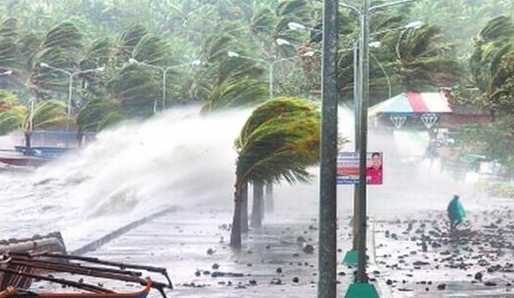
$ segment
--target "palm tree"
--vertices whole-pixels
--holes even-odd
[[[318,162],[319,145],[320,117],[318,105],[296,98],[282,98],[266,101],[254,111],[243,127],[240,135],[235,143],[238,153],[236,168],[235,203],[230,243],[233,248],[241,248],[241,219],[243,199],[243,186],[246,182],[273,183],[283,179],[290,183],[307,181],[310,176],[305,168]]]
[[[33,130],[69,123],[69,119],[65,111],[66,105],[64,102],[56,100],[46,100],[34,104],[33,110],[27,105],[19,103],[13,105],[8,109],[0,113],[0,133],[3,134],[19,129],[24,133],[26,145],[26,153],[30,153],[31,149],[31,134]]]
[[[454,54],[452,46],[444,42],[444,40],[441,29],[435,26],[424,25],[420,28],[409,28],[402,31],[389,34],[383,39],[387,42],[390,49],[394,46],[394,51],[398,65],[398,74],[401,76],[404,89],[409,90],[421,90],[432,87],[445,86],[451,86],[460,81],[463,73],[463,69],[458,62]]]
[[[242,107],[254,106],[260,103],[266,99],[268,95],[268,89],[260,82],[247,77],[242,79],[227,79],[219,85],[215,86],[206,102],[204,104],[202,108],[202,113],[207,113],[219,110]]]
[[[83,36],[81,32],[73,23],[68,22],[64,22],[55,26],[46,34],[45,38],[35,53],[31,60],[32,64],[31,67],[32,71],[29,82],[31,89],[35,89],[39,92],[42,91],[67,92],[68,88],[68,79],[66,75],[61,72],[42,67],[40,63],[45,63],[56,67],[73,71],[78,69],[78,63],[83,51]]]
[[[475,85],[484,93],[493,94],[496,90],[502,77],[505,77],[504,71],[499,72],[504,57],[508,54],[512,47],[512,40],[514,37],[514,23],[511,19],[504,16],[499,16],[489,21],[475,39],[475,50],[470,59],[470,65],[471,71]],[[496,83],[492,84],[494,80]]]
[[[11,18],[3,22],[0,26],[0,69],[17,69],[19,65],[19,50],[16,41],[18,37],[17,19]]]
[[[108,127],[117,123],[123,119],[120,103],[114,100],[96,98],[88,102],[79,112],[76,119],[77,129],[77,139],[80,146],[82,143],[82,137],[87,132],[98,132]]]
[[[127,116],[138,117],[150,117],[153,113],[156,100],[161,98],[161,89],[162,91],[161,76],[155,70],[143,65],[137,64],[128,64],[122,68],[114,79],[108,83],[107,87],[113,97],[121,102],[124,112]]]

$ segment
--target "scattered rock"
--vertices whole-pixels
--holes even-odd
[[[282,280],[278,278],[273,278],[271,282],[270,283],[270,284],[275,285],[282,285]]]
[[[483,275],[481,272],[479,272],[475,274],[474,277],[475,280],[482,281]]]
[[[314,250],[314,246],[309,244],[305,244],[304,242],[302,249],[304,253],[309,254],[313,254]]]
[[[222,272],[213,272],[211,275],[211,277],[215,278],[220,277],[242,277],[245,275],[241,273]]]

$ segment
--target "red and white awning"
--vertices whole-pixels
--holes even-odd
[[[453,113],[452,109],[449,107],[448,100],[443,93],[430,93],[406,92],[393,97],[370,108],[369,107],[368,113],[369,117],[375,117],[381,114],[430,114]]]

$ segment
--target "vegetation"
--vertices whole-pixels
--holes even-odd
[[[31,148],[31,130],[40,129],[64,124],[68,123],[69,118],[67,116],[65,112],[65,105],[63,102],[56,100],[47,100],[36,103],[33,103],[33,108],[24,104],[18,102],[16,98],[10,94],[4,95],[3,103],[9,105],[9,109],[0,113],[0,134],[14,130],[19,129],[24,133],[26,144],[27,152],[30,152]]]
[[[244,93],[258,92],[264,94],[269,78],[266,64],[282,58],[295,58],[275,64],[274,94],[307,97],[318,92],[320,87],[320,55],[303,56],[306,52],[319,50],[322,37],[320,32],[322,11],[320,3],[303,0],[238,1],[234,0],[206,1],[121,0],[113,1],[91,0],[75,1],[71,0],[39,1],[4,1],[0,6],[0,70],[14,70],[14,75],[0,77],[0,88],[17,91],[20,100],[57,98],[64,99],[68,96],[69,78],[65,72],[43,67],[43,63],[74,73],[104,67],[103,71],[80,73],[74,76],[72,85],[73,109],[76,113],[91,100],[104,100],[122,107],[118,114],[125,118],[148,117],[161,108],[162,92],[162,71],[157,68],[182,64],[197,59],[203,61],[200,66],[175,68],[171,70],[164,90],[167,100],[165,106],[172,108],[176,105],[199,102],[204,105],[203,112],[249,104],[248,100],[255,99],[257,104],[263,100],[262,96],[234,96],[240,89]],[[477,2],[433,0],[421,2],[374,13],[372,20],[373,38],[383,44],[372,52],[371,69],[373,104],[389,97],[388,84],[394,93],[410,89],[436,89],[441,85],[452,86],[466,76],[462,57],[471,56],[471,47],[461,47],[472,42],[469,37],[479,31],[480,22],[468,22],[477,19],[483,20],[493,15],[493,11],[513,11],[511,1],[496,1],[488,0]],[[339,63],[342,101],[352,98],[353,80],[353,59],[351,51],[342,50]],[[350,11],[341,10],[340,47],[346,50],[358,35],[358,21]],[[465,30],[444,25],[448,19],[466,22]],[[424,21],[426,25],[420,28],[401,29],[411,21]],[[289,26],[291,22],[302,24],[314,30],[299,30]],[[239,53],[240,57],[228,57],[228,51]],[[286,44],[276,42],[278,38],[290,42]],[[349,1],[356,5],[360,1]]]
[[[499,16],[489,21],[475,39],[475,50],[470,59],[470,67],[472,75],[473,90],[462,88],[456,90],[457,101],[462,104],[466,104],[490,111],[496,118],[494,122],[486,126],[477,126],[467,127],[463,130],[465,142],[476,153],[480,153],[497,160],[507,168],[507,174],[514,175],[514,155],[510,149],[513,145],[514,135],[514,122],[511,117],[514,112],[514,25],[513,19],[503,16]]]
[[[260,184],[277,182],[283,179],[290,183],[307,181],[310,176],[306,168],[316,163],[319,157],[320,127],[320,115],[318,105],[296,98],[278,98],[266,102],[255,109],[245,124],[235,144],[238,154],[236,166],[235,203],[230,246],[237,248],[241,248],[241,219],[243,199],[243,185],[247,182]]]
[[[262,196],[262,185],[284,179],[290,183],[309,179],[305,168],[316,163],[319,138],[319,115],[317,106],[299,98],[316,98],[320,90],[322,9],[319,1],[295,0],[56,0],[49,1],[7,0],[0,3],[0,135],[18,128],[23,131],[30,148],[30,130],[42,127],[72,122],[79,139],[85,132],[97,132],[128,118],[145,119],[164,109],[186,104],[201,104],[203,114],[235,108],[258,106],[246,123],[236,143],[238,154],[235,190],[235,209],[231,245],[241,247],[241,231],[246,229],[245,197],[248,181],[257,187],[256,192]],[[514,126],[510,116],[514,111],[514,2],[510,0],[432,0],[420,1],[399,7],[376,11],[371,20],[372,41],[380,46],[371,49],[370,66],[371,104],[378,103],[397,93],[410,90],[434,91],[442,87],[454,87],[456,103],[488,110],[498,119],[488,127],[471,127],[466,129],[466,142],[489,157],[497,159],[514,172],[514,156],[511,152]],[[352,47],[358,36],[358,21],[353,12],[341,9],[338,65],[340,98],[344,105],[353,101],[354,63]],[[71,96],[72,120],[65,115],[67,96]],[[259,227],[261,218],[258,203],[254,209],[254,223]],[[405,26],[421,20],[424,26]],[[270,93],[280,98],[267,101]],[[199,66],[188,63],[200,59]],[[273,90],[267,89],[273,79]],[[359,0],[347,1],[359,5]],[[275,75],[270,75],[270,64]],[[388,2],[377,0],[374,4]]]

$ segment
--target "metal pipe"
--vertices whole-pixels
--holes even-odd
[[[96,271],[110,273],[120,274],[139,277],[142,276],[142,272],[133,271],[129,271],[121,269],[117,269],[104,267],[100,267],[86,266],[82,264],[73,263],[69,262],[63,262],[51,261],[44,259],[32,260],[26,257],[18,256],[10,254],[10,258],[15,261],[19,260],[23,261],[27,261],[53,265],[66,266],[72,268],[78,268]]]
[[[320,154],[321,152],[320,175],[319,254],[319,269],[318,298],[333,298],[337,296],[337,252],[337,192],[336,183],[338,144],[337,121],[338,101],[337,58],[338,30],[338,0],[325,0],[323,10],[323,53],[322,76],[322,113]]]
[[[55,253],[27,254],[29,253],[12,253],[11,251],[10,255],[15,255],[26,256],[30,258],[43,257],[48,257],[72,260],[77,260],[86,262],[118,267],[122,269],[129,268],[143,270],[151,272],[155,272],[163,274],[167,274],[167,268],[149,266],[143,265],[124,263],[101,260],[97,258],[72,255],[67,255]]]
[[[419,0],[403,0],[401,1],[397,1],[384,4],[378,5],[371,7],[368,8],[368,11],[371,12],[378,9],[385,8],[393,6],[405,4],[417,1]]]
[[[373,53],[370,52],[370,56],[376,61],[384,75],[386,79],[388,86],[388,98],[391,98],[392,94],[392,88],[391,84],[390,79],[385,69],[382,64]]]
[[[360,118],[359,171],[359,198],[358,247],[358,268],[356,282],[363,283],[367,282],[366,271],[366,220],[367,198],[367,177],[366,173],[367,165],[367,125],[368,121],[367,117],[367,113],[369,102],[369,41],[370,29],[369,25],[370,15],[370,0],[364,0],[362,23],[361,21],[361,49],[360,54],[361,74],[361,99],[359,108]]]
[[[344,3],[342,3],[338,4],[342,7],[350,9],[356,13],[360,16],[362,16],[362,12],[356,7],[355,6]]]
[[[0,272],[10,273],[10,274],[28,277],[30,278],[48,281],[81,289],[90,291],[96,293],[116,293],[112,291],[98,286],[66,280],[43,276],[43,275],[32,274],[27,272],[23,272],[19,270],[13,270],[6,268],[0,268]]]
[[[359,152],[359,143],[360,129],[359,116],[360,86],[360,79],[359,50],[360,48],[359,43],[359,39],[354,41],[353,47],[353,51],[354,83],[354,146],[355,152]],[[353,201],[354,205],[353,212],[353,225],[352,250],[357,251],[358,228],[359,216],[359,208],[358,210],[359,203],[358,188],[358,184],[354,184],[354,194]]]
[[[274,61],[268,64],[269,72],[269,95],[270,99],[273,99],[274,97],[274,89],[273,91],[274,85],[274,68],[276,61]]]
[[[61,272],[68,272],[73,274],[77,274],[102,278],[109,279],[119,280],[121,281],[138,283],[142,285],[147,285],[147,280],[139,277],[131,276],[124,274],[110,273],[93,270],[82,268],[78,265],[72,266],[63,264],[59,264],[42,262],[35,260],[30,260],[12,259],[9,263],[22,266],[54,271]],[[156,282],[152,282],[152,287],[157,288],[163,288],[168,286],[162,283]]]

